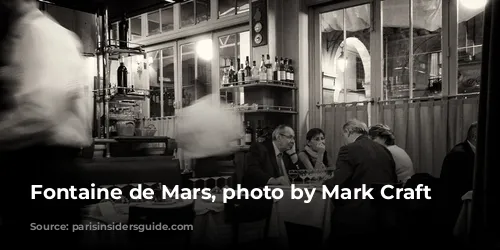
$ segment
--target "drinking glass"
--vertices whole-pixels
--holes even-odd
[[[207,186],[207,180],[211,179],[207,177],[202,177],[201,180],[203,180],[204,184],[203,188],[206,188]]]
[[[221,194],[222,192],[222,191],[218,186],[218,179],[222,178],[220,177],[212,177],[213,180],[214,178],[215,184],[213,189],[212,187],[211,193],[214,194]]]
[[[300,170],[298,171],[299,175],[299,178],[303,179],[302,180],[302,184],[305,184],[305,180],[307,177],[307,170]]]
[[[295,183],[295,179],[299,176],[299,174],[298,170],[290,170],[288,173],[290,178],[292,179],[292,183],[294,184]]]
[[[223,189],[230,188],[228,185],[228,179],[232,177],[230,176],[222,176],[222,177],[224,180],[225,185],[224,185]]]

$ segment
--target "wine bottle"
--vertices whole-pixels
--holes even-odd
[[[117,71],[117,80],[118,94],[126,94],[127,92],[127,77],[128,73],[127,69],[124,64],[123,61],[121,61]]]

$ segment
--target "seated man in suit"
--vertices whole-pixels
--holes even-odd
[[[326,181],[325,184],[331,191],[337,184],[339,189],[346,188],[352,191],[356,188],[361,188],[364,184],[368,190],[371,184],[384,183],[390,184],[397,183],[397,177],[395,169],[395,162],[389,150],[380,144],[371,140],[368,136],[368,128],[366,124],[357,120],[349,120],[343,127],[343,135],[347,145],[340,148],[336,164],[336,169],[333,178]],[[332,243],[336,246],[352,247],[361,244],[368,244],[372,246],[376,243],[380,231],[376,222],[377,212],[372,200],[352,197],[352,199],[340,200],[333,200],[334,206],[334,211],[332,217]],[[376,193],[372,193],[375,198]]]
[[[243,185],[247,188],[258,188],[263,187],[266,185],[289,185],[288,171],[294,169],[298,169],[298,157],[296,152],[294,136],[295,138],[294,130],[290,127],[285,125],[280,125],[272,132],[272,141],[266,141],[263,143],[255,143],[251,145],[247,159],[247,167],[243,181]]]
[[[475,153],[477,141],[477,124],[475,121],[469,128],[466,140],[456,145],[446,156],[443,163],[440,177],[442,185],[442,205],[446,234],[450,237],[462,207],[462,196],[473,189],[473,177],[475,161]]]

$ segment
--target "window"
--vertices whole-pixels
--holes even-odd
[[[142,27],[141,20],[142,20],[141,16],[137,16],[130,19],[130,26],[129,24],[130,30],[130,40],[134,40],[142,38]]]
[[[247,0],[219,0],[218,5],[219,3],[219,8],[218,12],[219,17],[229,16],[247,12],[249,12],[249,1]]]
[[[482,48],[484,21],[484,17],[485,1],[475,0],[476,1],[466,0],[458,0],[458,17],[457,24],[458,40],[457,59],[458,63],[457,76],[457,90],[458,94],[464,94],[468,93],[479,92],[480,87],[481,73]]]
[[[148,70],[150,82],[150,117],[156,117],[171,116],[175,115],[174,102],[175,98],[174,91],[175,78],[174,65],[175,61],[174,52],[174,46],[149,52],[147,55],[149,65]]]
[[[168,8],[161,9],[160,12],[161,20],[162,32],[166,32],[171,31],[174,29],[174,18],[173,9],[172,7],[168,7]]]
[[[148,36],[151,35],[153,35],[161,33],[161,27],[160,12],[159,10],[157,11],[151,12],[147,14],[148,25]]]
[[[180,64],[181,70],[182,94],[182,107],[186,107],[191,105],[198,99],[206,95],[211,93],[211,79],[212,39],[206,39],[184,44],[180,46],[181,60]]]
[[[328,104],[342,102],[358,102],[367,100],[370,96],[370,80],[371,56],[369,51],[370,45],[370,5],[366,4],[358,6],[326,12],[320,15],[321,35],[321,50],[322,56],[321,60],[323,93],[323,103]]]
[[[407,98],[414,98],[430,96],[440,96],[442,93],[442,51],[441,46],[442,38],[441,34],[442,26],[442,1],[417,1],[383,0],[382,5],[383,35],[383,96],[385,100]],[[410,20],[410,10],[413,14],[413,20]],[[409,6],[411,1],[414,6]]]
[[[245,58],[250,55],[251,46],[249,41],[250,37],[250,31],[244,31],[246,32],[235,33],[218,37],[219,49],[219,79],[222,86],[224,79],[224,74],[228,78],[227,82],[232,82],[232,80],[229,80],[229,72],[232,68],[232,70],[237,71],[238,67],[238,59]],[[242,94],[240,97],[240,101],[238,102],[235,94],[235,90],[220,90],[221,100],[225,103],[242,103],[244,98]]]
[[[181,23],[180,28],[191,26],[206,21],[210,20],[210,10],[211,6],[210,4],[210,0],[192,0],[194,1],[185,2],[181,4],[181,16],[180,21]]]

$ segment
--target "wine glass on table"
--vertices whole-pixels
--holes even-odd
[[[307,170],[298,170],[299,178],[303,179],[302,180],[302,184],[305,184],[305,180],[307,177]]]
[[[290,170],[288,173],[289,176],[292,180],[292,184],[295,184],[295,180],[299,175],[298,170]]]
[[[224,184],[225,184],[223,188],[223,189],[227,189],[230,188],[228,184],[228,179],[232,177],[230,176],[222,176],[222,177],[224,180]]]
[[[212,178],[214,181],[214,186],[211,191],[212,194],[221,194],[222,192],[221,188],[219,188],[218,184],[218,180],[222,177],[217,176],[216,177],[212,177]]]

